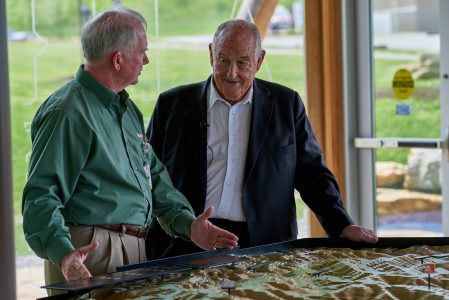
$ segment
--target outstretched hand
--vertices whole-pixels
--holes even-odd
[[[64,257],[61,263],[61,270],[63,274],[67,281],[80,279],[89,277],[93,276],[91,274],[84,264],[85,260],[89,254],[97,249],[99,245],[99,241],[95,241],[90,244],[82,247],[70,252]]]
[[[348,226],[344,228],[340,236],[340,237],[350,239],[348,240],[359,242],[365,242],[373,244],[377,242],[378,238],[376,234],[371,230],[367,229],[367,228],[356,225],[348,225]]]
[[[213,213],[214,208],[211,206],[202,214],[198,216],[196,220],[192,223],[191,228],[191,240],[199,247],[206,250],[214,250],[218,248],[227,248],[231,249],[237,245],[238,237],[230,232],[216,226],[211,223],[208,219]]]

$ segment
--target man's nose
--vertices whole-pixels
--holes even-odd
[[[237,77],[238,72],[239,70],[236,62],[232,62],[229,67],[228,72],[228,74],[227,74],[229,78],[233,78]]]

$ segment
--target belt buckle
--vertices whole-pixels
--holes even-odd
[[[126,233],[126,226],[123,224],[121,224],[121,231],[119,232],[119,236],[121,237],[125,237],[124,236]]]
[[[142,225],[144,226],[140,227],[137,233],[137,237],[139,238],[143,238],[145,237],[145,231],[147,230],[147,226],[146,225]],[[141,233],[143,236],[141,237]]]

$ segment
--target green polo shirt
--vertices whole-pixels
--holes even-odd
[[[31,126],[32,152],[30,159],[28,177],[23,194],[23,226],[26,240],[37,255],[43,258],[49,259],[59,266],[63,258],[69,251],[74,250],[66,222],[88,225],[121,224],[144,225],[149,223],[152,216],[157,217],[162,226],[169,234],[186,238],[190,237],[190,227],[195,218],[192,208],[184,196],[173,187],[167,171],[151,149],[145,149],[145,134],[142,114],[125,91],[116,94],[99,83],[81,66],[74,79],[50,96],[37,111]],[[145,172],[145,163],[151,171],[152,188]]]

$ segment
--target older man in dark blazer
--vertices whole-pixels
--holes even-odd
[[[294,189],[298,190],[303,200],[317,216],[329,237],[344,237],[357,241],[377,242],[377,237],[372,231],[354,224],[344,207],[336,180],[323,161],[323,156],[306,115],[305,108],[298,93],[284,86],[254,78],[264,59],[265,52],[261,48],[260,36],[256,26],[243,20],[231,20],[220,25],[209,47],[211,65],[214,73],[206,81],[178,87],[163,93],[159,97],[147,133],[156,154],[167,167],[175,187],[185,195],[198,215],[211,205],[216,207],[211,222],[238,235],[241,248],[295,239],[297,235],[297,228]],[[155,230],[149,240],[147,256],[151,258],[184,254],[201,250],[192,244],[179,239],[170,239],[162,234],[155,221]]]

